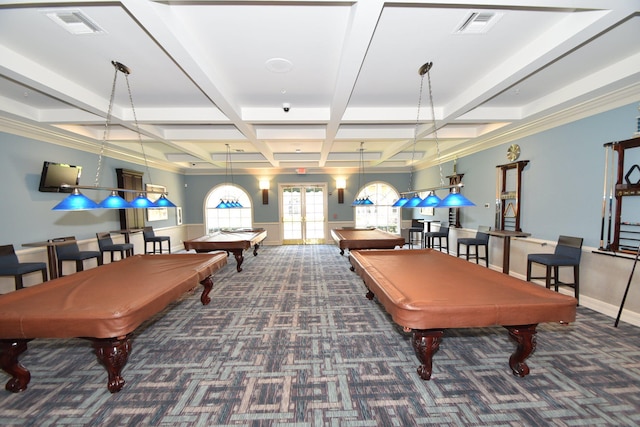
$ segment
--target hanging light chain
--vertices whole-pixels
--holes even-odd
[[[98,188],[100,179],[102,166],[102,161],[105,149],[106,142],[108,138],[110,124],[111,122],[113,106],[115,94],[117,77],[118,73],[118,68],[114,65],[114,75],[108,108],[102,141],[98,159],[94,185]]]
[[[413,187],[414,164],[417,141],[418,133],[420,116],[422,97],[424,78],[424,73],[422,71],[427,64],[426,64],[421,67],[419,72],[421,75],[419,94],[418,101],[416,119],[414,131],[413,146],[411,159],[410,170],[409,191],[412,191]],[[430,64],[427,70],[427,73],[430,68]]]
[[[127,85],[128,94],[132,110],[136,132],[141,150],[144,160],[146,172],[148,176],[149,185],[153,183],[150,170],[141,135],[138,121],[135,107],[133,101],[132,92],[128,78],[129,74],[128,69],[124,70],[120,69],[125,76],[126,85]]]
[[[432,119],[433,127],[433,132],[435,140],[436,146],[436,159],[438,163],[440,180],[440,184],[444,186],[444,180],[442,168],[442,164],[440,160],[440,152],[438,136],[434,104],[433,99],[432,88],[430,74],[430,66],[426,72],[428,83],[428,88]]]

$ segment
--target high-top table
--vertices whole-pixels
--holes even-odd
[[[501,230],[491,230],[486,233],[492,236],[499,237],[503,238],[503,273],[509,274],[510,266],[510,243],[512,237],[528,237],[532,234],[519,231]]]

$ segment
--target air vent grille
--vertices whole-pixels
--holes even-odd
[[[106,32],[103,29],[81,11],[76,9],[72,10],[68,9],[62,10],[43,10],[42,12],[59,25],[72,34],[101,34]]]
[[[470,11],[465,16],[461,23],[458,25],[454,31],[455,34],[480,34],[488,32],[503,15],[501,12],[489,11]]]

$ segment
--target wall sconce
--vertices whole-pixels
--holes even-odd
[[[344,190],[346,187],[346,180],[344,179],[336,179],[336,185],[338,192],[338,203],[343,205],[344,201]]]
[[[263,205],[265,205],[269,203],[268,198],[268,194],[269,186],[270,184],[268,180],[260,180],[259,185],[259,187],[262,191],[262,201]]]

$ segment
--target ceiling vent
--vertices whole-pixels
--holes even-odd
[[[59,25],[72,34],[101,34],[106,32],[92,20],[79,10],[63,9],[65,10],[46,10],[42,12]]]
[[[492,11],[470,11],[456,28],[454,32],[456,34],[480,34],[488,32],[503,15],[503,13]]]

